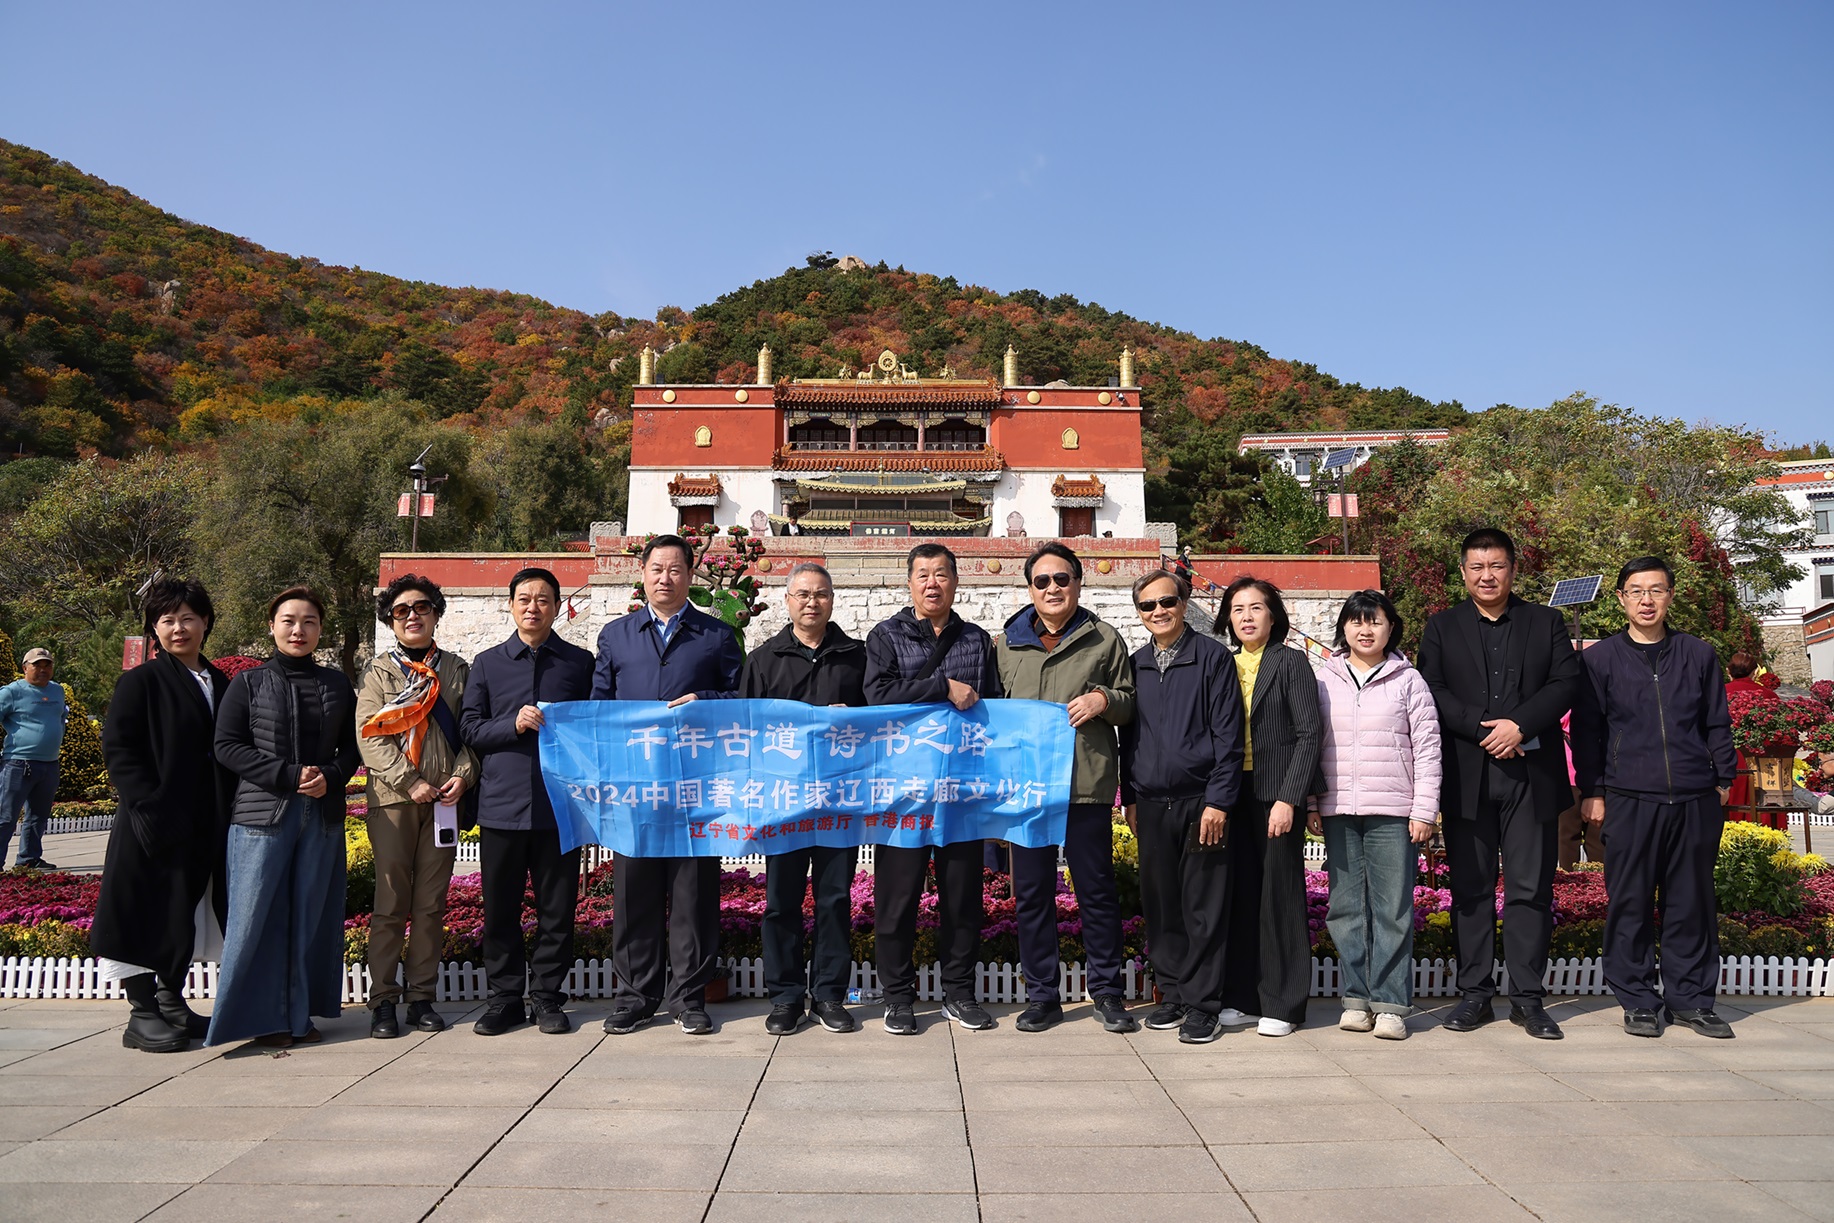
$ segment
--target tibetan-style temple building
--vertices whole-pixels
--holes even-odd
[[[933,377],[910,369],[889,349],[865,372],[843,368],[836,377],[772,381],[770,349],[760,351],[757,384],[663,385],[654,383],[655,354],[645,348],[634,398],[628,533],[638,536],[693,525],[742,526],[774,533],[837,537],[969,536],[1138,538],[1146,534],[1139,396],[1130,350],[1120,354],[1118,375],[1109,386],[1026,385],[1019,378],[1017,353],[1008,348],[1002,378],[960,378],[946,368]]]

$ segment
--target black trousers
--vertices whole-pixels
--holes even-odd
[[[1087,991],[1092,998],[1124,996],[1121,978],[1122,944],[1121,917],[1113,860],[1112,805],[1070,803],[1064,852],[1082,921]],[[1056,846],[1029,848],[1014,845],[1011,849],[1016,925],[1029,1002],[1060,1001],[1061,954],[1058,927],[1057,891],[1059,854]]]
[[[913,848],[880,846],[875,851],[875,957],[877,970],[887,1004],[913,1004],[916,999],[916,970],[914,959],[917,917],[929,863],[934,859],[937,881],[940,955],[945,1000],[975,1001],[975,968],[979,956],[984,912],[982,883],[983,841],[973,840],[936,847]]]
[[[765,984],[773,1004],[800,1004],[806,994],[817,1001],[843,1002],[851,971],[851,889],[857,865],[857,848],[816,846],[766,857],[766,907],[761,926]],[[813,950],[810,956],[802,903],[809,892],[811,872],[813,876],[814,914]]]
[[[719,937],[720,859],[713,857],[636,858],[614,853],[612,960],[617,979],[614,1009],[635,1005],[652,1013],[664,1007],[674,1013],[706,1006],[706,986],[715,974]]]
[[[1446,856],[1453,907],[1453,930],[1458,959],[1458,987],[1463,996],[1489,998],[1496,993],[1494,978],[1496,923],[1495,898],[1500,859],[1504,901],[1502,914],[1504,957],[1508,970],[1509,996],[1518,1003],[1538,1002],[1545,994],[1544,978],[1552,929],[1552,882],[1558,855],[1558,812],[1537,808],[1530,783],[1490,770],[1475,816],[1456,813],[1444,821]]]
[[[1136,816],[1141,888],[1148,950],[1157,986],[1166,1001],[1215,1014],[1222,1009],[1230,904],[1229,849],[1192,853],[1185,848],[1189,827],[1200,819],[1206,802],[1200,797],[1169,800],[1138,799]]]
[[[574,926],[579,880],[579,850],[561,853],[557,830],[505,830],[480,828],[481,888],[484,911],[483,952],[491,1001],[522,999],[525,987],[533,1001],[557,1006],[565,1002],[564,984],[574,962]],[[522,912],[524,893],[532,881],[538,931],[532,957],[525,958]]]
[[[1664,1003],[1674,1011],[1714,1007],[1720,966],[1714,872],[1725,817],[1715,793],[1669,803],[1656,796],[1608,792],[1602,833],[1606,850],[1604,867],[1609,900],[1605,920],[1603,968],[1607,983],[1625,1009],[1659,1009]],[[1660,906],[1660,970],[1655,955],[1658,902]]]
[[[1243,774],[1243,796],[1229,818],[1228,910],[1221,1001],[1224,1007],[1298,1024],[1303,1022],[1311,986],[1311,956],[1304,881],[1304,816],[1296,812],[1293,828],[1277,838],[1267,835],[1269,805],[1252,797],[1252,774]]]

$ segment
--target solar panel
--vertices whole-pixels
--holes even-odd
[[[1601,574],[1586,577],[1563,579],[1557,582],[1548,601],[1548,607],[1563,607],[1587,604],[1598,598],[1603,579]]]
[[[1354,462],[1356,451],[1352,449],[1342,449],[1330,452],[1326,455],[1322,464],[1322,469],[1329,470],[1349,466]]]

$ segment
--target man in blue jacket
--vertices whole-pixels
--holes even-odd
[[[1583,817],[1602,828],[1608,901],[1604,934],[1603,974],[1625,1011],[1625,1031],[1643,1037],[1660,1037],[1663,1015],[1708,1037],[1730,1039],[1735,1032],[1714,1010],[1719,967],[1714,872],[1724,821],[1723,799],[1735,775],[1735,756],[1720,664],[1712,645],[1665,625],[1674,595],[1673,572],[1664,560],[1646,556],[1625,563],[1617,579],[1617,594],[1628,628],[1590,647],[1582,656],[1585,679],[1572,715],[1572,744]],[[1654,955],[1657,895],[1660,899],[1660,971]]]
[[[16,866],[44,870],[56,869],[41,858],[41,841],[59,784],[61,747],[69,712],[62,686],[52,680],[53,656],[42,647],[29,650],[23,660],[24,678],[0,688],[0,724],[6,735],[0,750],[0,869],[4,869],[6,849],[17,822],[21,828]]]
[[[665,1004],[685,1034],[702,1035],[713,1031],[706,1009],[706,985],[715,972],[719,930],[719,859],[715,857],[636,858],[614,853],[613,961],[618,983],[612,1012],[603,1025],[610,1034],[626,1034],[643,1026]],[[651,538],[639,556],[646,605],[609,622],[600,633],[591,695],[594,699],[664,701],[672,705],[691,700],[734,696],[744,655],[733,628],[689,603],[693,553],[685,539],[673,534]]]
[[[490,996],[485,1014],[473,1025],[476,1032],[491,1037],[525,1020],[524,979],[540,1032],[564,1034],[572,1025],[562,1009],[566,976],[573,963],[574,920],[579,878],[579,850],[561,853],[558,826],[539,768],[538,733],[544,719],[539,703],[587,699],[592,687],[592,655],[551,632],[560,604],[559,580],[547,569],[525,568],[511,578],[509,608],[517,630],[508,640],[479,654],[472,665],[460,712],[460,736],[481,758],[478,800],[484,918],[483,952]],[[531,879],[536,903],[537,943],[526,965],[521,917],[524,892]]]

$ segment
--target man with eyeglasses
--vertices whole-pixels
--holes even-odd
[[[1711,644],[1666,626],[1674,595],[1674,572],[1660,557],[1640,557],[1623,565],[1615,586],[1628,626],[1583,652],[1584,681],[1572,717],[1574,759],[1583,818],[1602,828],[1607,893],[1603,965],[1607,983],[1625,1010],[1624,1027],[1632,1036],[1660,1037],[1664,1019],[1718,1040],[1734,1037],[1732,1027],[1714,1011],[1719,968],[1714,872],[1725,819],[1722,803],[1735,774],[1735,756],[1719,659]],[[1659,971],[1654,951],[1658,935],[1661,948]]]
[[[523,999],[525,985],[540,1032],[564,1035],[572,1026],[563,1009],[565,979],[573,964],[574,922],[579,880],[579,849],[561,853],[558,826],[539,766],[538,733],[544,721],[541,703],[587,699],[591,695],[593,655],[553,633],[561,597],[558,580],[550,570],[534,567],[518,570],[509,583],[509,610],[516,628],[509,640],[481,652],[474,660],[460,710],[460,736],[481,758],[478,800],[484,919],[483,949],[489,994],[486,1012],[473,1024],[476,1034],[497,1036],[527,1019]],[[537,926],[533,955],[524,960],[523,897],[532,882]]]
[[[1064,849],[1082,920],[1088,988],[1097,1018],[1107,1031],[1125,1033],[1139,1027],[1125,1006],[1121,972],[1121,916],[1112,855],[1112,810],[1120,779],[1116,730],[1134,719],[1135,685],[1127,648],[1116,631],[1080,605],[1082,561],[1064,544],[1052,540],[1035,549],[1023,566],[1032,604],[1009,618],[995,648],[1002,688],[1008,698],[1040,700],[1064,705],[1075,736],[1072,788]],[[1020,1032],[1042,1032],[1062,1021],[1057,902],[1058,848],[1012,847],[1012,872],[1020,952],[1029,1003],[1015,1023]]]
[[[856,1022],[843,1005],[851,967],[851,891],[859,852],[853,847],[815,846],[766,857],[766,904],[761,931],[765,983],[772,1005],[765,1027],[774,1036],[793,1033],[803,1020],[806,997],[815,1020],[834,1033],[853,1031]],[[833,623],[834,591],[829,571],[814,562],[800,562],[789,571],[784,595],[789,624],[748,654],[740,679],[738,696],[750,699],[783,699],[824,706],[865,706],[866,646]],[[814,946],[810,957],[804,927],[803,904],[813,874]]]

